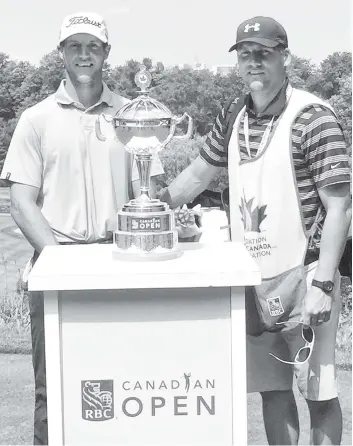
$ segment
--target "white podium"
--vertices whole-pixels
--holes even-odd
[[[196,446],[200,445],[226,446],[247,444],[246,366],[245,336],[244,285],[260,284],[260,272],[242,244],[226,242],[219,244],[185,243],[179,245],[183,255],[173,260],[140,262],[122,261],[112,258],[112,245],[51,246],[45,248],[29,276],[29,291],[44,290],[48,413],[49,445]]]

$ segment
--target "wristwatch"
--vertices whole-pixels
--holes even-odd
[[[312,285],[317,287],[321,289],[326,293],[331,293],[334,287],[334,283],[331,281],[320,281],[313,279],[312,281]]]

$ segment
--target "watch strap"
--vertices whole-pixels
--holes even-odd
[[[313,279],[312,281],[312,285],[317,287],[321,289],[325,292],[330,292],[334,289],[333,288],[334,285],[332,281],[320,281]],[[328,285],[330,286],[328,287],[332,289],[329,289],[324,285]]]

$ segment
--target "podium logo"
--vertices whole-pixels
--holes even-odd
[[[274,297],[266,299],[269,311],[269,314],[274,317],[284,314],[284,311],[280,297],[281,296],[276,296],[278,297]]]
[[[191,414],[199,416],[208,415],[214,416],[216,413],[216,396],[215,394],[216,382],[215,378],[210,379],[206,378],[200,379],[195,379],[190,372],[185,372],[176,379],[163,379],[154,380],[154,379],[131,381],[127,380],[121,382],[121,389],[126,393],[127,397],[122,400],[121,409],[124,415],[128,417],[138,417],[143,413],[154,417],[164,413],[173,416],[187,416]]]
[[[81,381],[82,414],[82,419],[89,421],[104,421],[114,418],[113,382],[113,380],[96,380],[94,381]]]
[[[190,383],[191,373],[184,373],[185,385],[185,391],[188,392],[189,392],[190,387]]]

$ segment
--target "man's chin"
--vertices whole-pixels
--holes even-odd
[[[82,74],[83,75],[78,75],[76,78],[77,82],[81,84],[89,84],[93,82],[93,77],[88,75]]]
[[[264,83],[258,80],[254,80],[249,84],[249,88],[250,90],[255,92],[256,91],[260,91],[264,89]]]

